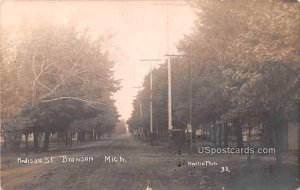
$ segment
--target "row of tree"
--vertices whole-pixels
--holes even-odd
[[[298,2],[274,0],[268,1],[249,0],[229,1],[213,0],[209,1],[203,0],[198,0],[191,3],[195,10],[197,17],[193,33],[184,37],[178,44],[178,52],[185,57],[171,60],[172,74],[172,99],[173,127],[185,130],[189,119],[188,107],[189,103],[189,84],[192,83],[192,126],[194,132],[200,125],[215,125],[221,123],[224,127],[224,133],[229,134],[230,129],[237,137],[237,146],[242,146],[242,126],[254,127],[259,124],[263,124],[263,130],[268,140],[268,144],[276,147],[279,154],[283,127],[287,121],[299,121],[300,115],[300,34],[300,6]],[[157,138],[165,139],[167,135],[167,65],[163,64],[158,68],[153,70],[153,107],[154,129]],[[137,131],[140,126],[147,134],[149,130],[149,110],[150,92],[149,75],[144,80],[143,89],[138,95],[133,104],[134,109],[128,123],[131,132]],[[189,77],[190,68],[188,64],[192,64],[192,82]],[[224,138],[224,146],[227,146],[228,139]],[[280,163],[280,157],[278,153],[276,158]],[[142,107],[142,116],[141,118],[140,103]]]
[[[33,133],[34,139],[34,149],[38,152],[38,138],[39,134],[44,134],[44,141],[43,150],[47,152],[49,145],[49,136],[57,132],[57,136],[64,134],[67,145],[73,133],[77,132],[79,140],[84,141],[86,136],[91,134],[95,135],[92,139],[99,137],[103,134],[112,132],[118,120],[119,116],[113,100],[112,95],[120,88],[118,80],[114,79],[112,69],[114,64],[105,49],[107,38],[93,38],[86,32],[81,32],[77,29],[71,26],[66,26],[56,25],[46,22],[39,22],[41,23],[28,25],[24,24],[18,29],[2,26],[1,32],[1,135],[5,142],[10,142],[19,148],[21,135],[25,135],[26,147],[28,146],[27,140],[29,134]]]

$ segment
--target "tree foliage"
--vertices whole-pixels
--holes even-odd
[[[275,0],[268,1],[248,0],[237,1],[219,0],[197,0],[189,3],[194,7],[197,17],[193,33],[184,37],[178,44],[178,53],[186,55],[183,59],[172,60],[172,95],[173,123],[178,123],[183,128],[188,122],[188,65],[191,60],[193,66],[192,81],[193,89],[192,93],[193,103],[193,126],[195,130],[200,124],[216,123],[219,119],[223,124],[241,122],[253,125],[270,120],[269,127],[282,126],[285,121],[295,117],[300,96],[300,34],[300,4],[296,2]],[[157,101],[159,109],[154,109],[154,121],[164,121],[156,125],[160,128],[165,128],[167,124],[167,78],[166,65],[161,65],[153,74],[153,101],[155,106]],[[134,102],[134,110],[128,123],[130,128],[139,126],[138,102],[142,101],[147,106],[149,89],[147,81],[145,82],[143,90]],[[150,118],[143,118],[144,123]],[[145,81],[149,80],[146,75]]]
[[[3,42],[1,53],[2,57],[1,68],[1,108],[1,121],[8,123],[19,117],[24,117],[32,121],[34,127],[29,131],[48,132],[56,132],[70,130],[70,124],[76,120],[90,120],[90,118],[98,119],[100,123],[102,122],[103,131],[111,131],[118,120],[119,116],[112,97],[113,93],[120,89],[119,81],[114,78],[113,68],[114,64],[103,46],[105,42],[105,38],[93,38],[86,32],[79,32],[75,27],[56,25],[47,22],[36,25],[29,26],[25,24],[21,26],[14,36],[10,36],[6,30],[2,29],[1,42]],[[4,130],[10,130],[10,127],[5,127]]]

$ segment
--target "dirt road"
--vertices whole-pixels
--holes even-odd
[[[29,164],[17,163],[20,166],[2,171],[2,186],[4,189],[41,190],[80,189],[84,190],[88,189],[93,190],[105,189],[109,190],[124,189],[146,189],[148,182],[153,189],[187,189],[187,185],[191,188],[199,189],[198,185],[201,180],[190,181],[195,178],[190,175],[197,175],[197,171],[192,167],[179,167],[178,163],[184,159],[187,155],[168,152],[166,148],[162,146],[158,146],[152,147],[145,143],[138,141],[127,135],[109,140],[99,141],[88,145],[75,148],[70,151],[59,152],[51,152],[46,155],[37,155],[29,157],[32,159],[41,159],[43,163]],[[46,157],[53,157],[52,162],[46,163]],[[193,174],[190,170],[195,170]],[[64,160],[67,156],[68,161]],[[77,162],[73,161],[77,158]]]
[[[33,155],[28,157],[39,163],[19,163],[17,156],[15,159],[15,167],[5,168],[1,171],[2,188],[5,190],[66,190],[64,189],[80,190],[145,190],[148,185],[154,190],[213,189],[233,189],[232,180],[236,178],[238,172],[234,171],[237,166],[242,167],[245,162],[245,159],[231,159],[230,156],[224,157],[224,155],[212,157],[203,155],[201,157],[196,154],[192,156],[185,154],[180,154],[176,151],[169,151],[165,146],[150,146],[135,139],[127,135],[108,140],[100,141],[85,145],[80,146],[68,151],[59,152],[59,151]],[[225,169],[221,167],[228,167],[229,171],[220,172]],[[27,156],[21,156],[24,162]],[[191,163],[198,164],[192,166]]]

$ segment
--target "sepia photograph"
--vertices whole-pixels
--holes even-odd
[[[0,190],[300,190],[300,0],[0,0],[0,145],[1,151]]]

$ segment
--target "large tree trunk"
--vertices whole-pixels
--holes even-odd
[[[30,134],[26,133],[25,136],[25,151],[28,152],[28,135]]]
[[[242,127],[240,123],[236,123],[235,126],[236,124],[235,128],[236,126],[236,138],[237,146],[238,148],[242,148],[243,146],[243,138],[242,131]]]
[[[57,146],[61,145],[60,144],[60,138],[61,134],[59,132],[55,133],[57,134]]]
[[[282,150],[280,134],[281,134],[281,126],[279,125],[275,125],[275,144],[276,154],[275,152],[276,160],[276,165],[278,169],[278,171],[280,171],[282,166]]]
[[[222,140],[223,132],[223,128],[222,124],[218,124],[218,130],[219,128],[218,133],[218,146],[221,147],[222,147]]]
[[[275,129],[274,129],[272,124],[269,123],[271,122],[266,122],[267,120],[265,119],[262,124],[263,124],[263,141],[262,145],[264,146],[271,147],[275,147],[275,142],[276,138],[275,140],[274,135],[273,133]]]
[[[228,126],[226,123],[224,126],[224,133],[223,131],[224,140],[223,138],[224,143],[224,147],[228,147]]]
[[[282,126],[286,123],[286,119],[282,113],[281,111],[276,111],[278,112],[273,113],[271,118],[271,124],[273,127],[275,134],[275,145],[276,153],[275,151],[276,163],[277,171],[280,173],[282,166],[282,143],[282,134],[283,130]]]
[[[21,139],[21,135],[19,134],[15,135],[14,134],[13,141],[13,145],[12,143],[13,147],[12,145],[13,150],[19,152],[20,150]]]
[[[47,131],[46,130],[44,138],[43,151],[46,152],[49,150],[49,139],[50,133],[51,132]]]
[[[86,136],[87,138],[86,133],[87,132],[83,132],[82,135],[82,141],[84,142],[88,141],[87,140]]]
[[[252,134],[250,124],[248,127],[248,146],[250,149],[251,146],[252,136],[251,132]],[[249,162],[251,159],[251,155],[250,151],[249,151],[247,159]]]
[[[84,142],[85,142],[85,133],[81,131],[78,132],[78,137],[79,143]]]
[[[72,139],[73,135],[73,132],[70,132],[69,137],[70,142],[69,145],[70,149],[71,148],[73,144],[73,137]]]
[[[195,139],[197,139],[196,132],[196,128],[195,130],[192,124],[192,140]],[[194,141],[193,141],[194,143],[196,142]]]
[[[93,133],[93,140],[96,141],[97,139],[97,134],[95,130]]]
[[[212,126],[213,130],[213,144],[215,148],[217,145],[217,127],[214,123]]]
[[[85,141],[88,142],[89,140],[89,133],[87,132],[83,133],[85,134]]]
[[[38,137],[39,133],[38,132],[34,132],[33,134],[34,138],[34,151],[37,152],[38,152],[39,147],[38,142]]]
[[[80,133],[78,131],[76,134],[76,144],[79,144]]]
[[[69,143],[68,140],[68,131],[66,131],[65,134],[65,145],[67,148]]]
[[[93,142],[94,140],[94,136],[92,130],[89,134],[90,141]]]

